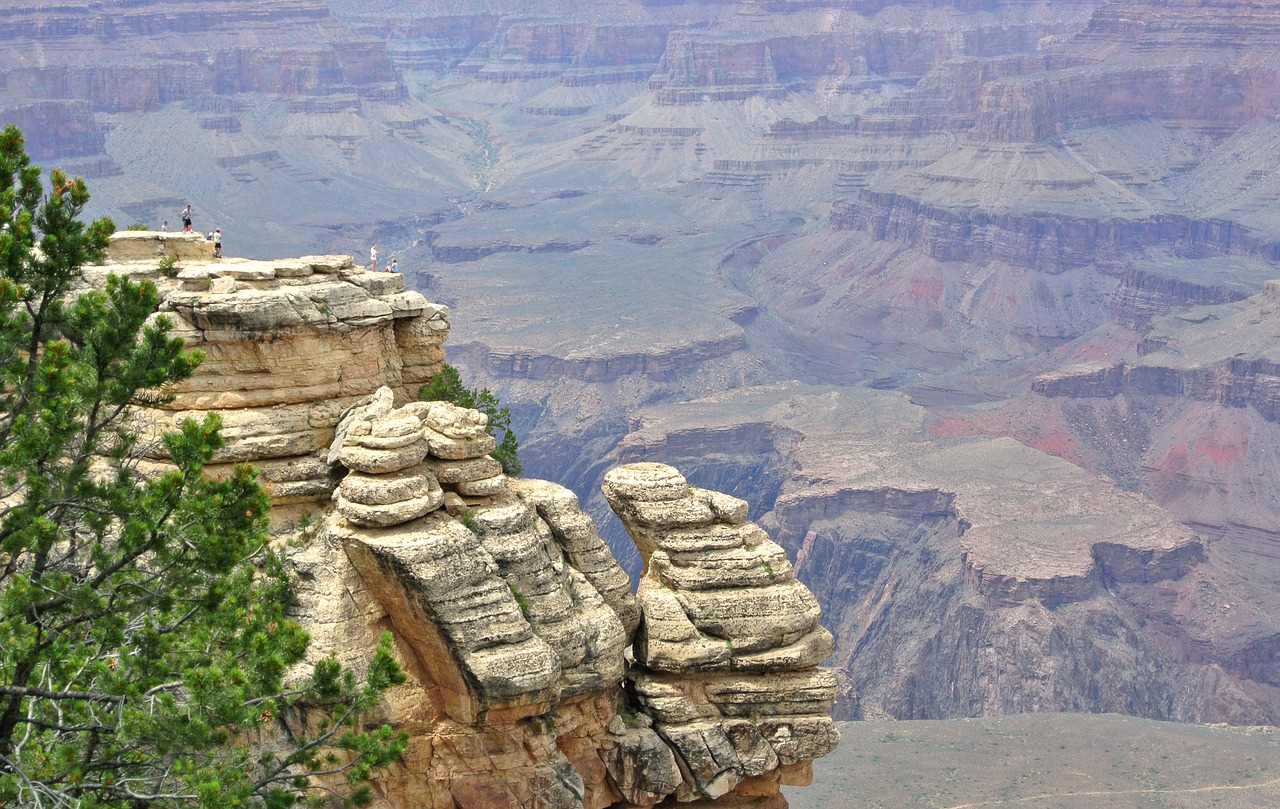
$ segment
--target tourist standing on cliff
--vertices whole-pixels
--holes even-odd
[[[214,258],[222,258],[222,232],[219,226],[214,232]]]
[[[377,270],[378,253],[376,244],[370,247],[370,267],[372,272],[376,272]]]
[[[393,257],[389,266],[388,271],[392,273],[397,273],[397,258]]]
[[[162,221],[161,232],[168,232],[168,220],[166,219]]]
[[[192,216],[191,205],[189,202],[182,211],[180,215],[183,225],[184,232],[189,233],[192,231]]]

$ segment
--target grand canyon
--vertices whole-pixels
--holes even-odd
[[[448,359],[511,406],[527,474],[572,490],[632,581],[645,565],[601,490],[609,469],[656,461],[679,469],[695,489],[732,494],[790,557],[834,638],[837,719],[945,719],[1047,711],[1100,712],[1197,723],[1280,725],[1280,81],[1280,1],[744,0],[729,2],[498,0],[209,0],[195,8],[149,0],[58,3],[20,0],[0,9],[0,119],[23,126],[34,158],[88,178],[95,213],[156,228],[191,202],[199,232],[223,228],[227,255],[262,259],[321,254],[395,256],[409,292],[449,309]],[[331,486],[298,484],[294,511],[328,502]],[[297,468],[285,451],[267,458],[272,469]]]

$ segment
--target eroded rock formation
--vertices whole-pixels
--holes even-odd
[[[674,467],[647,462],[617,467],[605,475],[604,494],[640,550],[645,566],[636,597],[644,617],[634,648],[637,666],[630,676],[639,702],[656,720],[656,729],[676,750],[688,776],[676,795],[681,800],[719,797],[735,789],[758,790],[761,784],[807,784],[812,774],[808,762],[833,750],[839,736],[828,714],[838,689],[835,674],[817,668],[833,651],[833,636],[818,623],[821,612],[812,594],[794,576],[785,552],[755,524],[745,520],[749,504],[736,498],[690,486]]]
[[[168,409],[139,412],[137,422],[149,429],[170,429],[177,420],[215,410],[223,414],[227,444],[217,460],[258,462],[272,491],[275,521],[296,575],[299,618],[311,634],[310,662],[334,655],[358,672],[383,633],[390,631],[409,680],[386,696],[381,718],[411,735],[408,753],[374,782],[379,806],[490,809],[505,807],[644,807],[670,800],[693,806],[723,798],[732,807],[782,808],[781,785],[809,783],[811,760],[832,750],[839,739],[828,714],[836,693],[836,676],[817,667],[833,649],[814,597],[793,576],[785,553],[746,517],[745,501],[689,487],[675,469],[651,464],[617,469],[608,489],[637,545],[653,563],[638,596],[572,491],[546,481],[508,477],[490,454],[495,445],[484,414],[445,402],[415,401],[417,386],[439,368],[449,311],[404,288],[400,275],[367,272],[342,255],[266,262],[211,258],[211,244],[196,234],[119,233],[101,271],[154,279],[163,291],[162,313],[206,359],[196,377],[174,387]],[[179,262],[166,272],[158,261],[166,256]],[[165,463],[159,448],[149,463]]]
[[[449,309],[429,302],[419,292],[405,291],[403,275],[371,272],[354,265],[350,256],[308,256],[289,260],[261,261],[212,257],[212,243],[199,234],[124,232],[114,236],[105,267],[88,269],[88,283],[99,283],[107,272],[154,280],[163,296],[160,315],[170,318],[189,348],[201,350],[206,355],[195,376],[171,388],[174,399],[148,418],[152,428],[170,430],[187,417],[202,418],[207,411],[220,413],[227,444],[215,457],[211,470],[215,475],[232,463],[247,461],[257,465],[270,488],[273,505],[290,516],[311,511],[328,500],[335,483],[325,461],[341,412],[385,384],[407,399],[441,367]],[[162,462],[164,450],[157,442],[151,449],[152,458]],[[167,273],[160,269],[161,258],[177,261]]]
[[[779,785],[809,783],[809,761],[832,750],[839,737],[828,715],[836,693],[835,675],[816,668],[832,651],[832,636],[817,624],[820,612],[812,595],[793,578],[786,555],[746,518],[746,502],[689,487],[674,469],[653,464],[616,469],[606,488],[639,547],[651,554],[653,578],[644,579],[638,596],[570,491],[546,481],[507,478],[487,453],[494,448],[482,414],[442,402],[411,402],[396,409],[389,387],[343,416],[328,459],[346,473],[334,492],[337,508],[296,563],[306,585],[299,610],[310,621],[341,628],[316,639],[311,655],[343,654],[355,665],[383,630],[391,630],[413,679],[389,700],[387,720],[412,732],[414,754],[378,782],[389,806],[650,806],[673,796],[683,802],[732,796],[736,806],[780,806]],[[633,637],[636,665],[628,671],[624,654]],[[360,598],[333,599],[343,586]]]

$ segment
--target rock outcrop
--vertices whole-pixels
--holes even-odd
[[[411,402],[398,408],[388,387],[342,417],[328,460],[346,473],[333,495],[338,507],[295,561],[305,585],[299,609],[308,622],[336,629],[318,636],[310,655],[342,654],[355,663],[383,628],[393,632],[412,681],[389,698],[386,720],[411,732],[414,754],[377,781],[388,806],[651,806],[673,795],[678,802],[729,797],[735,806],[780,806],[779,786],[808,784],[811,760],[832,750],[839,738],[828,715],[836,693],[835,675],[816,668],[832,651],[832,637],[818,623],[818,603],[793,577],[786,555],[746,518],[746,502],[689,487],[674,469],[652,464],[615,469],[605,489],[652,564],[638,596],[570,491],[549,482],[507,478],[487,454],[494,447],[482,414],[442,402]],[[635,666],[627,671],[624,653],[634,637]],[[345,587],[353,599],[332,599],[337,587]]]
[[[205,359],[195,377],[173,386],[171,402],[134,414],[137,425],[155,432],[214,410],[222,414],[226,443],[209,472],[242,460],[259,464],[273,500],[273,520],[295,572],[298,616],[312,636],[308,662],[334,656],[358,672],[383,633],[390,632],[409,681],[385,696],[381,718],[410,734],[409,752],[373,783],[381,807],[554,807],[595,809],[726,798],[732,807],[785,807],[779,786],[809,782],[809,761],[830,751],[839,739],[828,716],[837,689],[834,675],[816,668],[833,649],[813,596],[793,578],[786,555],[746,518],[746,502],[690,488],[673,468],[661,467],[654,486],[650,470],[620,469],[612,489],[662,583],[645,580],[639,598],[574,494],[558,484],[504,475],[484,413],[443,402],[415,401],[418,386],[440,367],[449,311],[404,288],[401,275],[367,272],[342,255],[271,261],[213,259],[211,243],[197,234],[130,232],[114,237],[106,266],[91,270],[90,284],[108,272],[153,280],[163,293],[160,313]],[[153,442],[149,464],[164,465],[163,452]],[[679,634],[693,627],[698,641]]]
[[[634,646],[636,667],[630,675],[638,702],[656,719],[655,729],[676,751],[687,778],[675,794],[680,801],[720,797],[735,790],[756,795],[763,784],[809,784],[809,761],[833,750],[840,737],[828,714],[837,694],[836,675],[817,668],[833,651],[833,636],[818,623],[821,612],[812,594],[795,578],[786,555],[756,524],[746,521],[746,501],[690,486],[675,468],[652,462],[616,467],[605,476],[604,494],[638,547],[646,566],[636,597],[644,618]]]
[[[186,418],[217,412],[221,416],[226,443],[209,469],[215,475],[236,462],[252,462],[260,469],[280,518],[307,513],[327,502],[335,486],[326,457],[342,412],[386,385],[403,399],[411,397],[441,367],[449,308],[428,302],[419,292],[405,290],[403,275],[367,272],[348,256],[310,256],[274,262],[212,257],[212,242],[198,234],[129,231],[115,234],[104,267],[89,269],[89,283],[98,283],[107,272],[155,281],[163,298],[159,315],[168,317],[189,348],[201,350],[206,357],[193,377],[170,388],[173,399],[148,417],[152,428],[170,430]],[[164,450],[156,441],[151,456],[162,463]],[[162,272],[160,262],[165,257],[176,264]]]

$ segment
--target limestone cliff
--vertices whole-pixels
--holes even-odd
[[[409,752],[374,783],[378,806],[489,809],[496,807],[644,807],[672,801],[692,806],[786,807],[779,786],[808,784],[811,760],[834,749],[839,736],[828,714],[838,690],[835,674],[816,668],[833,650],[815,598],[794,578],[786,554],[746,518],[746,502],[689,486],[675,469],[655,464],[624,466],[612,472],[606,491],[649,566],[638,596],[572,492],[551,482],[507,477],[495,459],[485,414],[447,403],[415,401],[416,388],[440,368],[449,311],[404,288],[401,275],[367,272],[342,255],[262,262],[212,258],[211,244],[196,234],[117,233],[105,267],[91,271],[90,283],[106,272],[154,279],[164,295],[160,313],[206,358],[196,376],[174,387],[166,409],[138,412],[137,425],[153,431],[214,409],[222,414],[227,442],[218,461],[258,463],[272,493],[275,526],[296,574],[297,614],[312,636],[309,661],[335,656],[358,673],[381,635],[389,631],[409,680],[385,698],[380,719],[410,733]],[[166,463],[156,442],[149,463]],[[162,272],[164,255],[178,264]]]

